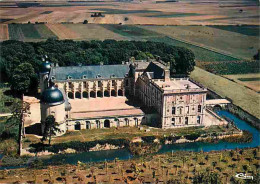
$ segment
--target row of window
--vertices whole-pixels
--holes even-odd
[[[201,113],[202,111],[202,106],[200,105],[198,105],[197,112]],[[172,107],[172,114],[175,115],[176,113],[176,107]],[[183,107],[178,107],[179,109],[179,114],[183,114]],[[189,106],[186,106],[186,114],[189,114]]]
[[[69,82],[69,88],[73,88],[74,86],[72,82]],[[112,86],[115,87],[116,85],[116,81],[114,80],[112,80]],[[102,87],[102,81],[98,81],[98,87]],[[129,85],[129,81],[127,79],[125,82],[125,86],[128,86]],[[87,84],[85,81],[83,84],[84,89],[85,88],[87,88]]]
[[[174,125],[178,122],[177,121],[180,121],[178,123],[180,124],[181,122],[181,117],[177,117],[179,118],[172,118],[172,125]],[[185,117],[185,123],[184,121],[185,125],[187,125],[189,124],[189,118],[187,117]],[[201,117],[199,116],[197,116],[197,124],[200,124],[201,120]]]

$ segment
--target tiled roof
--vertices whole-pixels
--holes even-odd
[[[83,75],[85,80],[86,79],[94,79],[99,78],[103,79],[116,78],[124,78],[127,73],[128,75],[129,69],[129,65],[92,65],[90,66],[80,66],[60,67],[54,67],[52,68],[50,73],[50,77],[55,77],[54,81],[55,80],[67,80],[69,75],[71,78],[71,80],[83,79]]]

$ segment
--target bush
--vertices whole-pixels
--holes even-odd
[[[50,152],[57,153],[60,151],[63,151],[69,148],[76,150],[78,152],[82,152],[89,151],[90,148],[94,147],[98,144],[102,145],[109,144],[117,146],[127,146],[129,143],[130,142],[124,139],[110,139],[106,140],[101,140],[86,142],[75,141],[62,143],[56,144],[49,146],[46,145],[41,143],[33,144],[30,145],[33,149],[28,150],[31,152],[35,152],[43,150],[46,150]]]
[[[193,134],[189,134],[184,136],[187,140],[193,141],[196,140],[199,136],[200,138],[200,134],[198,133],[191,133]]]
[[[156,138],[155,136],[144,136],[146,137],[141,137],[142,140],[146,143],[153,143]]]

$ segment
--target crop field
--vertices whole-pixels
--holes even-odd
[[[174,39],[166,36],[164,37],[158,37],[148,38],[149,41],[163,42],[171,45],[185,47],[190,49],[194,52],[195,58],[196,60],[201,61],[210,61],[212,64],[212,62],[221,61],[232,61],[237,60],[237,59],[230,56],[224,55],[220,53],[209,50],[201,47],[183,42],[176,39]]]
[[[249,25],[235,26],[231,26],[225,25],[227,26],[223,26],[217,25],[219,26],[208,26],[211,27],[224,30],[232,32],[234,32],[249,36],[259,36],[260,30],[260,26],[253,25]]]
[[[6,24],[0,24],[0,41],[8,40],[9,38],[8,25]]]
[[[80,37],[77,33],[66,27],[65,25],[61,24],[46,24],[47,27],[60,39],[79,39]]]
[[[259,65],[260,65],[259,61],[231,61],[227,62],[213,62],[215,63],[209,62],[197,62],[197,66],[198,66],[204,69],[213,73],[222,75],[235,74],[242,74],[255,73],[259,73],[260,71]]]
[[[254,73],[252,74],[248,74],[232,75],[225,75],[223,76],[237,83],[245,86],[259,93],[260,91],[260,73]]]
[[[256,54],[259,47],[258,42],[254,41],[259,39],[259,36],[255,33],[259,31],[259,26],[251,26],[249,32],[250,36],[245,34],[247,27],[229,26],[228,30],[224,30],[223,25],[220,29],[215,27],[201,26],[139,26],[140,27],[152,31],[168,36],[172,38],[185,41],[199,46],[206,47],[213,50],[217,51],[220,53],[224,53],[228,55],[233,56],[239,57],[245,59],[250,59]]]
[[[70,22],[77,23],[82,22],[86,19],[92,23],[97,23],[116,24],[123,23],[127,24],[156,25],[246,25],[259,25],[259,11],[257,1],[247,0],[242,0],[242,2],[231,0],[227,0],[224,2],[221,0],[211,1],[197,0],[195,1],[184,1],[156,3],[153,1],[137,1],[123,2],[117,1],[111,2],[107,1],[93,2],[86,2],[82,1],[78,2],[55,2],[49,1],[18,3],[13,2],[6,4],[6,2],[0,2],[1,19],[15,19],[8,22],[17,23],[26,23],[29,21],[33,23],[38,22],[56,23],[65,22]],[[92,17],[90,13],[102,11],[105,17],[100,18]],[[126,16],[129,18],[129,21],[124,22],[122,18]]]
[[[103,40],[108,39],[123,40],[127,39],[127,38],[110,30],[105,28],[104,26],[96,24],[64,24],[65,27],[73,31],[79,35],[79,39],[82,40]]]
[[[52,31],[48,29],[45,25],[23,24],[9,24],[8,27],[9,34],[10,39],[14,40],[29,41],[39,41],[43,39],[51,38],[56,37]]]
[[[151,37],[158,36],[160,35],[152,31],[143,29],[136,26],[124,25],[103,25],[103,27],[114,32],[123,36],[132,37]]]
[[[258,118],[260,118],[259,109],[259,102],[260,98],[258,93],[242,85],[232,81],[228,79],[208,72],[204,70],[197,67],[195,67],[195,69],[191,74],[191,78],[199,82],[205,86],[213,91],[214,91],[222,97],[224,98],[229,97],[227,98],[232,99],[232,102],[236,105],[240,107],[254,116]]]

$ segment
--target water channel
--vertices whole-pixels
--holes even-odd
[[[238,118],[232,114],[228,112],[223,110],[216,113],[223,117],[223,116],[227,117],[234,122],[237,127],[242,130],[246,130],[252,133],[253,137],[252,142],[248,143],[233,143],[222,141],[217,142],[219,143],[208,143],[200,142],[190,143],[176,144],[166,145],[162,145],[162,148],[157,153],[165,153],[175,151],[200,151],[202,150],[206,152],[211,151],[216,151],[230,149],[243,148],[256,147],[260,145],[260,138],[259,131],[255,128],[248,124],[244,121]],[[133,157],[127,149],[120,149],[118,150],[111,150],[92,152],[86,152],[73,154],[61,155],[56,155],[49,158],[44,161],[49,164],[54,163],[73,164],[77,164],[78,161],[85,163],[88,162],[99,162],[107,160],[107,161],[116,159],[125,160]],[[4,169],[1,166],[0,169]],[[13,168],[12,166],[7,168]]]

